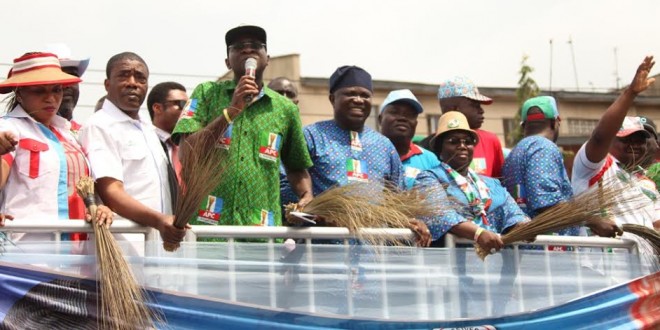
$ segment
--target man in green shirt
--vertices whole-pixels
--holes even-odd
[[[226,67],[234,72],[233,81],[205,82],[196,87],[173,132],[173,140],[179,141],[183,138],[214,138],[217,142],[217,151],[226,153],[225,163],[218,166],[224,170],[222,182],[201,204],[197,217],[191,224],[280,226],[282,222],[281,215],[279,176],[280,161],[282,162],[294,190],[304,205],[312,199],[311,179],[306,169],[313,166],[307,148],[297,107],[288,99],[263,85],[263,72],[269,61],[266,44],[266,32],[258,26],[239,26],[228,31],[225,36],[227,48]],[[251,58],[257,61],[256,71],[246,70],[246,61]]]

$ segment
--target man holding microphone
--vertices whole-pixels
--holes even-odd
[[[201,203],[197,218],[192,220],[190,224],[231,225],[253,225],[278,226],[282,224],[280,200],[279,168],[282,161],[292,187],[304,206],[312,199],[311,179],[307,171],[312,165],[303,133],[297,107],[285,97],[263,85],[263,72],[269,61],[266,42],[266,32],[261,27],[244,25],[229,30],[225,36],[227,51],[226,66],[234,75],[234,80],[217,82],[213,81],[203,83],[196,87],[172,134],[174,141],[179,143],[183,138],[191,139],[212,136],[218,143],[218,152],[227,152],[226,164],[219,164],[218,168],[224,168],[223,182]],[[212,134],[195,134],[202,130]]]

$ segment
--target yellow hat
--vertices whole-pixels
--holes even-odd
[[[438,123],[438,127],[435,135],[430,141],[431,149],[435,149],[435,144],[438,137],[447,132],[455,130],[459,130],[464,131],[472,135],[476,142],[478,140],[478,136],[474,130],[470,129],[467,119],[463,113],[456,111],[450,111],[443,114],[439,119]]]

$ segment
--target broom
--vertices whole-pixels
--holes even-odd
[[[185,144],[185,151],[182,155],[181,160],[181,180],[174,208],[174,213],[175,219],[174,226],[178,228],[184,228],[188,223],[197,213],[201,202],[220,184],[226,163],[225,160],[227,153],[219,152],[216,147],[216,134],[206,130],[200,130],[194,138],[185,138],[181,144]],[[166,251],[173,252],[179,247],[179,244],[171,244],[164,242],[163,246]]]
[[[335,186],[314,197],[301,211],[322,217],[329,226],[345,227],[359,239],[364,240],[374,245],[387,244],[401,244],[395,236],[385,234],[381,235],[364,233],[358,229],[365,228],[407,228],[411,219],[441,214],[446,203],[440,203],[427,197],[432,191],[428,189],[423,190],[417,189],[403,191],[376,183],[350,183],[343,186]],[[297,206],[293,203],[285,206],[287,213],[296,210]]]
[[[623,231],[636,235],[643,239],[649,243],[653,249],[654,253],[657,257],[660,262],[660,233],[653,229],[642,225],[632,224],[623,224],[622,227]]]
[[[631,177],[621,184],[616,183],[617,178],[613,178],[602,184],[592,188],[579,195],[573,197],[566,202],[555,205],[528,222],[520,223],[514,227],[506,234],[500,237],[505,244],[510,244],[514,242],[531,240],[536,236],[549,232],[553,232],[584,223],[584,219],[597,218],[603,219],[612,216],[621,216],[635,211],[636,208],[622,209],[618,207],[622,202],[633,204],[645,202],[647,197],[640,193],[629,195],[623,194],[634,188],[635,179]],[[483,261],[490,252],[483,249],[475,243],[475,252]]]
[[[134,278],[131,268],[123,257],[122,252],[109,229],[93,222],[93,227],[96,238],[96,252],[99,271],[98,280],[101,289],[100,308],[101,328],[125,329],[146,328],[155,328],[151,313],[145,302],[145,296]],[[76,190],[84,201],[94,222],[97,208],[94,198],[94,181],[89,177],[82,177],[76,185]]]

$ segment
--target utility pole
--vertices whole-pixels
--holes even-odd
[[[549,42],[550,49],[550,53],[549,76],[549,92],[552,92],[552,86],[553,66],[553,39],[550,39]]]
[[[615,85],[617,90],[619,90],[620,86],[620,79],[618,69],[618,48],[616,47],[614,47],[613,52],[614,50],[615,69],[614,73],[615,77]]]
[[[572,36],[569,36],[568,44],[570,45],[570,49],[571,53],[573,67],[574,73],[575,82],[576,86],[576,90],[579,91],[578,75],[576,65],[574,50],[572,38]]]

